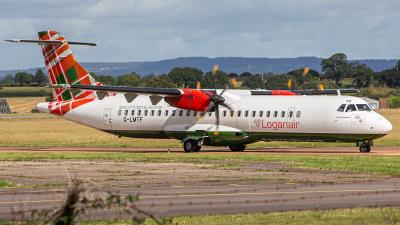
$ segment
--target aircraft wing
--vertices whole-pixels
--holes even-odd
[[[139,87],[117,86],[107,86],[101,85],[97,86],[91,85],[69,84],[63,84],[61,85],[53,85],[48,87],[53,88],[84,90],[88,90],[95,91],[97,95],[100,100],[104,99],[110,92],[114,92],[123,93],[127,101],[127,102],[131,102],[139,95],[148,95],[153,105],[155,105],[165,97],[179,97],[185,94],[182,89],[174,88],[159,88]]]

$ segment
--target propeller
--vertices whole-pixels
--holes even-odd
[[[231,111],[234,111],[233,110],[230,106],[225,103],[225,99],[222,95],[224,94],[227,89],[227,86],[219,95],[217,92],[217,88],[218,78],[217,73],[218,75],[219,66],[215,64],[212,71],[212,75],[214,76],[214,94],[209,94],[210,98],[210,104],[209,111],[215,111],[216,121],[216,130],[214,131],[214,135],[219,135],[220,114],[219,107],[219,106],[223,106]]]
[[[217,73],[218,75],[219,66],[218,65],[214,65],[213,67],[212,74],[214,77],[214,91],[212,92],[203,92],[208,95],[210,100],[209,106],[207,111],[210,112],[214,111],[215,112],[216,120],[216,130],[214,131],[214,135],[219,135],[220,114],[219,107],[220,106],[224,107],[230,110],[230,111],[234,111],[233,110],[229,105],[225,103],[225,99],[223,96],[228,87],[225,88],[222,92],[218,94],[217,91],[217,86],[218,80]],[[204,112],[202,113],[197,113],[196,116],[196,120],[198,121],[207,114]],[[201,89],[201,85],[199,81],[198,81],[196,85],[197,90]]]

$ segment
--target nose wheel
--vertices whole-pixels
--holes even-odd
[[[365,141],[365,142],[360,143],[359,148],[360,152],[365,153],[369,153],[371,150],[371,143],[369,141]]]

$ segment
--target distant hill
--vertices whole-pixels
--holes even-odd
[[[182,58],[170,59],[158,61],[140,62],[113,62],[109,63],[105,62],[96,62],[82,63],[84,67],[90,71],[100,75],[111,75],[115,76],[132,72],[135,72],[141,75],[168,73],[173,67],[185,67],[185,66],[197,68],[205,72],[211,70],[214,64],[218,64],[221,70],[228,72],[234,72],[239,74],[248,71],[248,72],[257,73],[261,72],[284,73],[303,67],[309,67],[317,71],[321,71],[321,65],[320,67],[321,58],[313,57],[283,58],[256,58],[234,57],[219,57],[215,58],[199,57],[184,57]],[[370,59],[366,60],[352,60],[369,65],[374,71],[380,71],[394,67],[397,61],[393,59],[388,60],[380,59]],[[4,71],[0,71],[0,78],[7,74],[14,74],[21,70],[8,70]],[[36,68],[23,70],[33,73],[38,69]]]

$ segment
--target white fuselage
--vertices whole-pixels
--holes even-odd
[[[363,105],[368,104],[360,98],[349,96],[252,96],[243,91],[228,90],[226,94],[227,103],[233,108],[233,113],[224,107],[220,107],[220,125],[217,129],[221,132],[243,133],[250,137],[249,142],[260,140],[298,140],[321,141],[356,141],[369,140],[386,135],[392,128],[391,123],[381,115],[373,111],[342,111],[338,110],[341,105]],[[96,100],[78,107],[65,114],[65,118],[94,128],[122,136],[141,137],[164,137],[169,137],[181,139],[182,135],[174,136],[174,133],[184,133],[200,131],[210,132],[216,130],[215,120],[215,112],[207,113],[199,120],[195,112],[172,107],[163,100],[154,106],[148,96],[140,95],[129,104],[122,93],[117,95],[107,97],[102,100]],[[39,104],[38,108],[45,112],[44,106]]]

